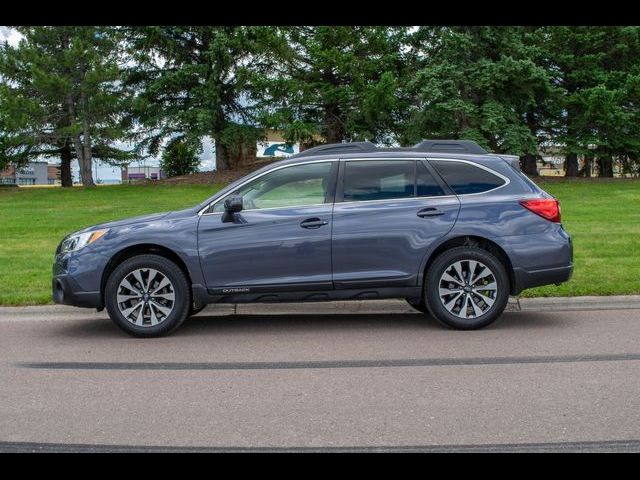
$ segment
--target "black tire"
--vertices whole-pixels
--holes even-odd
[[[455,329],[466,330],[473,330],[483,328],[498,319],[506,307],[509,295],[509,277],[503,264],[495,255],[483,249],[475,247],[457,247],[446,251],[439,255],[430,266],[426,274],[424,292],[425,302],[430,313],[442,324]],[[440,281],[441,277],[449,267],[458,261],[465,261],[467,260],[479,261],[491,270],[495,278],[496,287],[494,302],[480,315],[469,318],[462,318],[455,313],[449,312],[441,300],[439,295]],[[471,304],[468,312],[472,311]],[[454,298],[451,296],[444,299]],[[459,312],[463,309],[459,307]]]
[[[158,337],[168,334],[180,326],[189,315],[192,305],[190,285],[185,274],[175,263],[164,257],[157,255],[145,254],[129,258],[118,265],[108,278],[105,288],[105,306],[112,321],[122,330],[135,337]],[[152,269],[156,270],[166,277],[172,284],[174,296],[171,312],[156,325],[135,325],[125,318],[118,305],[117,292],[123,279],[137,269]]]
[[[423,300],[419,302],[409,301],[407,298],[407,303],[412,307],[418,311],[419,311],[425,314],[430,314],[430,313],[426,305]]]

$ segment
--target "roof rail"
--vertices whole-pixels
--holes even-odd
[[[488,152],[475,142],[470,140],[426,140],[426,139],[414,145],[413,149],[422,152],[451,152],[477,154],[487,154]]]
[[[321,145],[305,150],[294,156],[298,157],[310,155],[337,153],[354,153],[375,151],[376,147],[373,143],[367,141],[361,142],[340,143]]]
[[[405,148],[407,151],[428,152],[455,153],[478,154],[488,154],[488,152],[475,142],[470,140],[423,140],[412,147]],[[321,145],[305,150],[295,155],[296,158],[305,156],[334,154],[355,153],[363,153],[379,151],[386,151],[376,147],[376,145],[368,141],[360,142],[338,143]],[[397,150],[406,150],[402,148]]]

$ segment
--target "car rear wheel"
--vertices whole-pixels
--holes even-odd
[[[110,275],[105,288],[105,304],[110,317],[118,327],[133,336],[140,337],[155,337],[165,335],[176,329],[189,315],[191,308],[191,294],[188,281],[184,273],[176,264],[164,257],[156,255],[138,255],[122,262]]]
[[[509,279],[505,268],[499,259],[488,251],[474,247],[457,247],[440,254],[429,268],[426,277],[424,296],[428,309],[435,318],[446,326],[457,329],[470,330],[482,328],[494,322],[502,313],[507,305],[509,292]]]

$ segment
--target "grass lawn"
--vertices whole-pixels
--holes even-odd
[[[190,207],[206,199],[222,187],[209,185],[168,185],[164,186],[146,185],[112,185],[92,189],[76,188],[67,189],[57,188],[0,188],[0,305],[51,304],[51,270],[55,248],[65,235],[79,229],[99,223],[132,216]]]
[[[542,188],[560,200],[563,223],[567,231],[571,234],[574,245],[574,272],[571,280],[557,287],[553,285],[523,291],[523,296],[562,296],[640,294],[640,180],[622,179],[580,180],[551,179],[537,182]]]
[[[198,203],[214,193],[222,186],[201,185],[123,186],[102,186],[95,189],[25,188],[0,188],[0,305],[46,304],[51,302],[50,282],[53,253],[59,241],[68,233],[93,224],[138,215],[188,207]],[[550,286],[525,291],[523,296],[559,296],[584,295],[640,294],[640,181],[630,180],[582,181],[553,179],[539,184],[560,199],[564,224],[574,240],[574,276],[570,281],[558,287]]]

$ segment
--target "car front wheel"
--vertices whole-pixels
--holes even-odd
[[[140,337],[155,337],[165,335],[176,329],[189,315],[191,308],[191,294],[188,281],[183,271],[173,262],[162,256],[146,254],[127,259],[117,266],[108,279],[105,289],[105,304],[110,317],[118,327],[133,336]]]
[[[509,279],[505,268],[498,258],[486,250],[474,247],[457,247],[440,254],[427,271],[424,293],[427,307],[433,316],[444,325],[457,329],[470,330],[482,328],[494,322],[502,313],[507,305],[509,292]]]

